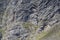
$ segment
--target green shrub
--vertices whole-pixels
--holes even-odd
[[[5,34],[5,30],[1,28],[0,31],[2,34],[3,36]]]

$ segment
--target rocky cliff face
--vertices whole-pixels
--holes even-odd
[[[4,32],[3,31],[3,36],[2,40],[59,40],[60,38],[60,1],[58,0],[10,0],[10,1],[4,13],[4,14],[2,22],[3,28],[2,28]]]
[[[9,0],[0,0],[0,27],[2,24],[2,19],[4,12],[5,11],[7,6],[9,2]]]
[[[9,0],[0,0],[0,40],[1,40],[2,36],[2,29],[1,29],[3,25],[2,26],[2,22],[4,11],[5,11],[8,4]]]

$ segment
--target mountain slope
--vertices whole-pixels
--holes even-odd
[[[2,19],[3,28],[5,32],[4,32],[2,40],[59,40],[60,38],[60,25],[59,27],[60,23],[60,1],[58,0],[10,0],[10,1],[4,13],[3,20]]]

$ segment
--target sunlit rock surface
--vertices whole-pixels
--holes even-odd
[[[60,38],[60,0],[9,0],[11,1],[7,1],[9,2],[4,13],[2,20],[2,26],[3,24],[2,29],[3,29],[2,32],[3,35],[2,40],[59,40]]]

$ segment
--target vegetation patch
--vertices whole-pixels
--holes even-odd
[[[5,30],[1,28],[0,31],[2,34],[3,36],[5,34]]]
[[[32,28],[30,29],[35,29],[35,30],[40,26],[35,25],[30,22],[25,22],[22,24],[24,28],[28,29]]]

